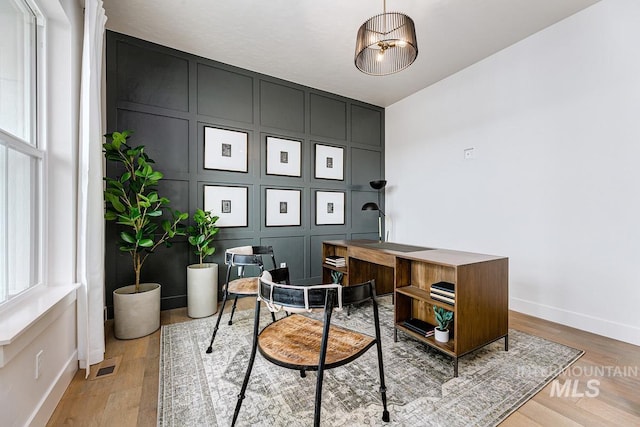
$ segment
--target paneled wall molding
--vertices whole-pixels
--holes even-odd
[[[198,208],[204,208],[204,186],[238,186],[247,188],[247,227],[223,227],[216,240],[217,251],[210,261],[223,265],[224,249],[244,245],[273,245],[278,263],[287,262],[294,281],[310,283],[321,280],[321,241],[330,239],[377,238],[377,217],[361,211],[362,204],[378,197],[367,182],[384,177],[384,108],[235,67],[113,32],[107,32],[107,131],[130,129],[135,132],[131,142],[136,145],[144,145],[164,177],[159,190],[171,200],[173,208],[192,213]],[[186,306],[186,266],[197,261],[186,239],[181,238],[169,249],[161,249],[145,263],[142,281],[162,283],[162,309]],[[247,133],[247,172],[205,168],[205,131],[207,127]],[[107,223],[106,260],[107,304],[111,315],[113,289],[134,282],[129,257],[118,252],[117,245],[118,230],[113,223]],[[266,188],[300,191],[300,226],[266,226]],[[300,176],[267,174],[267,141],[271,137],[300,142]],[[316,191],[344,192],[345,207],[344,224],[316,225]],[[342,179],[316,178],[315,167],[316,144],[342,148]],[[325,167],[333,167],[333,160],[325,159]]]

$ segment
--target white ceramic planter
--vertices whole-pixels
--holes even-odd
[[[218,293],[218,265],[214,263],[205,263],[202,267],[199,263],[187,266],[187,302],[188,306],[187,311],[188,316],[194,318],[199,318],[213,315],[217,311]]]
[[[439,342],[446,343],[449,341],[449,330],[445,330],[443,331],[437,328],[434,329],[435,333],[435,340]]]
[[[160,326],[160,304],[161,288],[159,284],[155,283],[142,283],[140,286],[141,292],[135,293],[135,285],[131,285],[119,288],[113,292],[114,312],[114,334],[117,339],[132,339],[142,337],[150,334],[156,331]]]

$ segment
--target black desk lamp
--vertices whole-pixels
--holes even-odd
[[[362,210],[371,210],[378,211],[378,232],[379,242],[383,242],[382,227],[382,216],[386,216],[379,206],[380,202],[380,190],[386,186],[387,181],[385,180],[370,181],[370,186],[374,189],[378,190],[378,203],[372,202],[367,202],[362,206]]]

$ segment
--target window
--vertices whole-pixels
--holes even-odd
[[[37,83],[37,25],[34,10],[23,0],[0,0],[0,26],[3,30],[0,39],[0,304],[31,287],[41,283],[42,271],[43,222],[42,215],[42,179],[44,167],[44,150],[38,145],[36,120],[37,114],[36,95]]]

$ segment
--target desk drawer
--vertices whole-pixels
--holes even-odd
[[[372,263],[386,266],[391,267],[395,267],[395,255],[384,252],[378,249],[371,249],[353,246],[348,246],[348,257],[353,258]]]

